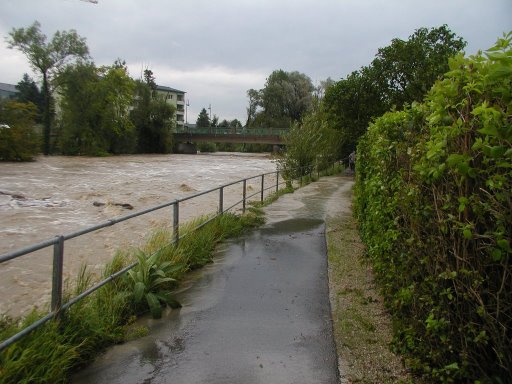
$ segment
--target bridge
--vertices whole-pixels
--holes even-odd
[[[240,127],[236,128],[220,127],[186,127],[177,127],[174,134],[174,138],[177,142],[188,143],[208,142],[225,143],[253,143],[279,145],[284,143],[283,136],[290,131],[288,128],[252,128]]]

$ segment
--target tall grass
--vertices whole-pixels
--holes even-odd
[[[102,275],[104,279],[138,259],[142,262],[127,274],[107,284],[68,309],[58,320],[50,321],[0,353],[0,383],[63,383],[67,381],[69,373],[89,363],[101,351],[111,345],[131,338],[129,326],[138,315],[149,310],[158,317],[159,313],[153,300],[137,300],[145,275],[147,288],[141,293],[147,297],[156,297],[159,309],[163,305],[178,306],[172,297],[172,291],[187,272],[211,262],[216,244],[227,238],[238,236],[248,229],[263,224],[262,213],[251,209],[247,214],[239,216],[229,213],[220,216],[194,231],[206,218],[199,218],[181,227],[181,239],[177,245],[173,243],[173,234],[171,228],[162,227],[155,229],[141,248],[118,251],[112,260],[105,268]],[[0,318],[0,339],[4,340],[45,315],[41,312],[35,311],[24,319],[13,319],[6,317]],[[75,296],[93,285],[93,276],[87,269],[81,268],[75,284],[66,288],[66,298]],[[147,278],[147,273],[154,274]]]

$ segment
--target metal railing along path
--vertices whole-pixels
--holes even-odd
[[[187,233],[187,235],[204,226],[217,217],[239,205],[242,204],[242,211],[245,212],[247,201],[252,197],[260,194],[260,201],[264,202],[264,195],[266,191],[273,190],[277,193],[280,185],[290,182],[281,177],[281,183],[279,175],[286,171],[278,170],[238,180],[210,189],[123,216],[111,219],[78,231],[65,234],[0,255],[0,264],[48,247],[53,246],[53,259],[51,309],[47,315],[33,323],[18,333],[0,343],[0,352],[46,322],[60,315],[65,310],[82,299],[91,294],[106,284],[120,276],[137,265],[136,261],[86,290],[66,303],[62,304],[63,290],[63,276],[64,246],[66,241],[152,212],[168,207],[173,206],[173,239],[171,244],[178,243],[180,239],[179,226],[179,217],[180,203],[217,191],[219,195],[218,209],[216,214]],[[242,199],[228,207],[224,207],[224,188],[242,183]],[[247,181],[261,178],[261,189],[247,196]],[[264,186],[267,175],[275,175],[275,182],[268,186]],[[296,179],[302,184],[303,176]],[[312,176],[311,170],[308,176]],[[291,183],[296,180],[292,178]]]

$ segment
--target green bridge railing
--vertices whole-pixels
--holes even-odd
[[[256,136],[283,136],[289,132],[289,128],[255,128],[239,127],[235,128],[225,127],[195,127],[179,126],[175,128],[174,133],[185,133],[193,135],[195,134],[202,135],[233,135]]]

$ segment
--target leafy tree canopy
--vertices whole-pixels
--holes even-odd
[[[0,100],[0,122],[3,124],[0,127],[0,161],[32,161],[38,152],[39,144],[39,138],[33,129],[37,112],[36,106],[32,103],[24,103],[14,100]]]
[[[281,70],[276,70],[268,77],[264,88],[258,91],[252,89],[247,91],[249,99],[248,116],[248,122],[250,126],[289,127],[291,123],[300,121],[303,116],[311,109],[312,105],[314,87],[309,77],[296,71],[292,72],[288,72]]]
[[[27,103],[31,102],[37,107],[40,112],[42,111],[42,105],[43,101],[41,93],[39,89],[33,79],[29,75],[25,73],[22,79],[16,86],[16,88],[18,91],[16,98],[19,102],[23,103]]]
[[[210,125],[210,121],[209,116],[205,108],[203,108],[199,114],[196,122],[196,126],[199,127],[209,127]]]
[[[380,49],[371,64],[352,73],[328,88],[323,99],[323,107],[326,112],[326,118],[333,127],[341,132],[342,148],[342,157],[346,156],[354,149],[359,138],[366,130],[372,119],[378,117],[391,108],[400,108],[415,101],[421,101],[426,93],[432,86],[448,69],[448,59],[464,48],[466,44],[463,39],[451,32],[447,25],[432,29],[420,28],[413,33],[407,41],[399,39],[393,39],[390,45]]]
[[[452,33],[446,24],[440,27],[430,29],[422,28],[415,31],[406,41],[399,39],[393,39],[390,45],[379,49],[377,54],[371,65],[378,75],[377,80],[382,96],[382,101],[386,103],[388,108],[395,106],[400,109],[406,104],[414,101],[421,102],[428,91],[443,74],[448,71],[448,59],[464,49],[466,45],[466,41]]]
[[[85,39],[79,36],[75,30],[65,31],[57,31],[49,42],[47,42],[47,37],[40,31],[40,22],[36,21],[27,28],[13,28],[9,35],[7,41],[9,48],[20,50],[27,58],[32,68],[42,76],[42,91],[44,99],[43,119],[44,125],[44,154],[50,154],[50,139],[52,118],[51,113],[51,94],[50,83],[55,74],[75,59],[87,59],[89,54]]]

